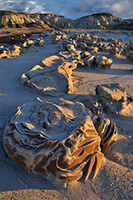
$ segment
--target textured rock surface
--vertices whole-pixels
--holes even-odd
[[[82,179],[86,181],[89,177],[94,179],[98,172],[100,167],[100,164],[104,155],[101,151],[101,138],[103,139],[102,145],[106,145],[107,148],[111,142],[115,139],[113,135],[116,135],[116,129],[110,131],[110,121],[95,120],[95,127],[94,125],[92,118],[92,114],[89,109],[85,108],[83,104],[79,102],[73,103],[73,102],[61,99],[56,102],[44,102],[39,99],[33,101],[18,108],[18,110],[9,123],[4,132],[4,146],[8,154],[16,161],[21,165],[30,171],[41,174],[45,176],[50,179],[55,180],[72,181]],[[107,133],[104,130],[109,129]],[[98,132],[95,130],[96,125]],[[113,125],[115,127],[114,122]]]
[[[119,28],[123,28],[130,29],[132,28],[132,21],[125,22],[127,21],[120,18],[114,17],[114,16],[108,13],[93,14],[93,15],[82,17],[76,20],[68,19],[63,16],[55,14],[31,14],[17,13],[9,11],[0,11],[0,27],[6,27],[4,28],[13,27],[29,27],[44,28],[49,29],[49,27],[68,28],[101,28],[99,29],[111,28],[115,27],[116,29],[119,25]]]
[[[26,40],[23,40],[27,37],[23,37],[20,39],[19,35],[16,39],[16,36],[14,36],[10,37],[12,36],[7,37],[9,36],[3,38],[6,38],[2,41],[1,39],[0,43],[1,41],[3,45],[1,46],[0,47],[0,58],[9,58],[14,56],[18,56],[22,53],[23,53],[28,49],[32,47],[36,47],[35,46],[39,47],[43,47],[45,44],[45,42],[42,37],[38,38],[37,38],[33,40],[27,38]],[[9,48],[7,48],[7,44],[5,44],[6,42],[12,44],[17,43],[17,45],[9,46]],[[29,35],[31,35],[30,33]]]
[[[132,134],[133,126],[132,119],[133,113],[128,112],[126,116],[116,115],[112,114],[108,109],[106,113],[106,117],[112,119],[117,125],[119,133],[115,142],[111,144],[111,148],[107,148],[98,173],[94,180],[89,179],[85,184],[80,181],[77,181],[73,183],[63,184],[64,187],[60,187],[59,184],[55,185],[44,177],[36,174],[30,173],[17,164],[8,156],[3,147],[3,135],[4,127],[9,124],[9,120],[14,114],[18,106],[22,105],[31,101],[38,96],[36,93],[19,84],[18,79],[20,75],[29,70],[38,63],[45,58],[56,54],[58,50],[58,44],[53,44],[51,32],[49,32],[49,36],[43,39],[46,43],[45,48],[32,47],[21,56],[11,59],[0,59],[0,76],[1,74],[0,83],[1,90],[0,99],[0,109],[1,113],[0,118],[0,133],[1,131],[0,143],[0,199],[52,199],[56,200],[77,199],[87,199],[91,200],[100,199],[104,199],[108,200],[113,199],[132,199],[132,161],[133,155]],[[132,78],[133,66],[131,60],[127,59],[125,55],[121,55],[119,58],[111,56],[106,53],[98,51],[98,55],[104,55],[108,58],[113,59],[113,65],[109,71],[101,70],[88,70],[88,66],[79,65],[77,69],[72,73],[74,89],[73,95],[66,95],[65,98],[75,102],[76,101],[81,102],[89,109],[91,109],[91,103],[88,103],[88,98],[89,96],[94,103],[94,105],[99,106],[103,113],[103,107],[97,103],[98,96],[96,96],[94,91],[97,84],[108,84],[118,82],[126,89],[127,93],[132,94]],[[98,41],[103,40],[107,44],[111,38],[117,39],[122,38],[126,48],[132,36],[132,32],[124,31],[78,30],[70,30],[66,33],[73,35],[73,31],[77,33],[73,37],[78,37],[82,33],[89,32],[91,38],[95,33],[98,37]],[[43,99],[52,102],[56,103],[55,98],[46,96],[39,95]],[[81,56],[86,57],[89,52],[83,52]],[[3,44],[0,45],[8,48],[10,47]],[[34,40],[35,36],[28,38]]]
[[[104,56],[98,56],[100,55],[96,56],[89,55],[89,56],[84,59],[84,63],[90,68],[105,69],[109,69],[111,66],[113,62],[112,59],[108,59]]]
[[[120,50],[116,47],[111,48],[109,49],[109,53],[117,57],[119,57],[121,54],[122,50]]]
[[[102,103],[105,108],[105,109],[109,110],[114,113],[119,114],[123,114],[129,110],[133,108],[131,106],[132,98],[128,95],[127,95],[126,91],[118,84],[120,83],[115,83],[113,84],[108,84],[98,85],[96,88],[96,92],[99,98],[99,99]]]
[[[126,53],[126,58],[129,59],[133,60],[133,41],[130,41],[130,42],[125,51]]]
[[[8,48],[0,47],[0,58],[8,58],[14,56],[19,56],[21,51],[21,47],[19,46],[14,45],[14,46],[9,49]]]
[[[95,127],[102,140],[101,145],[103,151],[107,151],[106,150],[111,144],[111,143],[115,141],[117,136],[117,129],[115,123],[111,120],[98,116],[100,117],[96,117],[94,120]]]
[[[44,95],[49,95],[56,96],[61,95],[66,93],[70,93],[73,89],[73,86],[71,76],[72,70],[75,65],[76,64],[63,59],[65,58],[54,55],[55,56],[51,56],[45,59],[40,63],[34,67],[29,71],[23,74],[20,79],[20,82],[25,85],[31,88]]]
[[[17,13],[9,11],[0,11],[0,26],[1,28],[5,27],[6,28],[10,27],[15,28],[25,27],[29,27],[44,28],[49,29],[49,26],[44,23],[42,19],[41,21],[40,14],[31,14]]]

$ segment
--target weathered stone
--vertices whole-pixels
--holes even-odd
[[[92,120],[92,114],[90,110],[86,108],[83,104],[79,102],[73,103],[73,102],[61,99],[53,102],[43,101],[38,98],[38,99],[28,103],[18,108],[18,110],[12,118],[9,123],[6,127],[4,131],[3,141],[6,152],[17,162],[25,168],[30,171],[40,174],[44,176],[50,180],[56,181],[73,181],[82,179],[86,181],[91,175],[91,179],[95,178],[99,170],[102,159],[104,156],[101,150],[100,145],[104,143],[105,139],[107,140],[105,144],[107,148],[114,139],[115,130],[111,131],[112,135],[110,136],[110,129],[107,133],[110,137],[108,140],[105,137],[106,132],[105,128],[102,129],[103,124],[107,127],[111,126],[102,120],[97,120],[96,115]],[[97,133],[96,128],[98,131]],[[102,143],[101,138],[103,141]]]
[[[78,45],[83,51],[86,51],[88,48],[87,44],[82,42]]]
[[[95,53],[93,52],[97,53],[99,48],[97,47],[92,46],[88,46],[87,50],[90,52]]]
[[[111,144],[111,143],[115,141],[117,137],[117,133],[118,133],[115,123],[112,120],[105,118],[104,117],[99,115],[100,116],[94,116],[94,117],[93,121],[96,129],[98,133],[101,138],[101,144],[102,150],[104,153],[107,149],[108,151],[108,149]]]
[[[110,68],[113,61],[110,59],[108,59],[104,56],[98,56],[100,55],[96,56],[92,56],[91,53],[89,56],[84,59],[84,63],[90,68],[105,69],[109,69]]]
[[[96,56],[95,58],[95,62],[98,69],[109,69],[111,66],[113,62],[112,59],[108,59],[104,56],[100,57],[102,56]]]
[[[128,43],[126,50],[125,48],[126,58],[129,59],[133,60],[133,41],[130,41],[129,45]]]
[[[84,63],[90,68],[93,68],[95,61],[95,56],[89,55],[91,56],[89,56],[84,59]]]
[[[122,50],[120,50],[116,47],[111,48],[109,49],[109,53],[113,55],[114,56],[119,57],[121,54]]]
[[[41,38],[37,38],[34,43],[35,46],[43,47],[45,44],[45,42],[42,37]]]
[[[118,83],[113,83],[115,84],[108,84],[98,85],[96,88],[96,92],[99,98],[99,99],[102,103],[104,107],[107,111],[111,111],[112,113],[119,114],[123,114],[129,110],[127,109],[131,109],[131,103],[132,99],[126,92]]]
[[[90,56],[91,54],[87,51],[83,51],[81,54],[81,56],[83,59]]]
[[[74,69],[75,67],[75,62],[69,62],[62,57],[56,56],[50,56],[34,67],[29,71],[22,75],[20,79],[20,82],[25,85],[44,95],[49,95],[54,96],[63,95],[64,93],[68,93],[72,92],[73,88],[73,85],[71,77],[73,67]]]
[[[20,55],[21,49],[21,47],[19,46],[14,45],[14,46],[9,49],[7,48],[0,48],[0,53],[1,51],[0,56],[0,58],[8,58],[13,56],[17,56]]]
[[[126,52],[126,58],[129,59],[133,60],[133,51],[129,49],[127,49]]]
[[[126,29],[127,27],[126,23],[125,25],[125,20],[123,20],[120,18],[118,18],[108,13],[93,14],[93,15],[82,17],[78,19],[74,20],[66,18],[64,16],[53,14],[31,14],[17,13],[9,11],[1,11],[0,23],[0,27],[8,28],[9,27],[15,28],[18,27],[27,27],[31,28],[32,27],[44,29],[48,30],[52,29],[49,27],[52,27],[57,30],[57,29],[64,28],[90,28],[94,28],[101,29],[117,27],[123,25],[123,30],[125,26]],[[128,20],[128,24],[129,30],[132,25],[132,20],[130,23]]]
[[[110,49],[110,45],[105,44],[101,44],[99,47],[100,50],[103,51],[109,51]]]

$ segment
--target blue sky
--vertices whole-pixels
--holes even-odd
[[[133,0],[83,0],[0,0],[0,10],[9,10],[17,12],[34,13],[53,13],[62,15],[69,18],[75,19],[83,16],[101,12],[108,12],[118,17],[125,18],[133,18]]]

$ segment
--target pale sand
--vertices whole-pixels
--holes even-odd
[[[56,54],[58,45],[52,43],[52,38],[49,36],[45,38],[46,44],[44,47],[37,47],[29,49],[23,54],[15,58],[5,59],[0,59],[0,138],[0,199],[21,199],[19,200],[27,199],[27,200],[31,199],[35,200],[40,199],[61,199],[65,200],[69,199],[78,200],[82,199],[95,200],[99,199],[103,200],[128,199],[132,199],[133,197],[132,191],[133,171],[132,167],[133,153],[132,137],[133,133],[133,112],[129,112],[124,116],[117,116],[108,112],[105,114],[115,122],[119,132],[117,141],[113,144],[111,153],[108,153],[105,157],[97,176],[94,181],[89,180],[85,183],[80,182],[80,181],[62,185],[57,185],[47,181],[44,177],[30,173],[17,164],[10,158],[9,158],[4,150],[2,142],[2,137],[4,128],[18,107],[25,103],[38,97],[45,100],[49,100],[53,97],[46,97],[39,95],[27,88],[21,85],[18,80],[22,74],[29,70],[39,62],[49,56]],[[95,89],[98,83],[102,84],[118,82],[125,88],[130,95],[133,95],[133,61],[127,60],[124,55],[119,58],[116,58],[104,53],[106,57],[113,59],[113,64],[110,70],[88,70],[87,67],[80,67],[73,71],[74,91],[74,95],[69,95],[63,96],[63,98],[77,101],[84,98],[89,94],[95,94]],[[125,42],[133,40],[131,33],[119,33],[115,34],[107,33],[100,33],[94,33],[100,37],[114,38],[115,39],[123,38]]]

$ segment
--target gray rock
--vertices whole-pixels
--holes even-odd
[[[133,100],[119,84],[120,83],[114,83],[112,84],[108,84],[98,85],[96,88],[96,94],[98,95],[99,99],[103,106],[106,110],[116,114],[122,114],[122,115],[126,112],[128,112],[128,110],[132,109],[131,106],[131,101]]]

